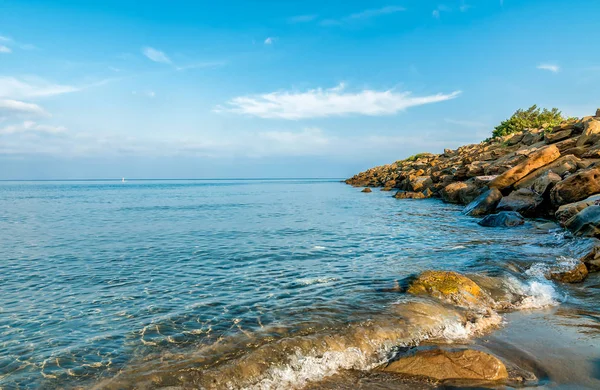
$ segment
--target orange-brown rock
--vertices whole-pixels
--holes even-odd
[[[590,119],[584,123],[584,129],[582,134],[579,138],[577,142],[577,146],[585,146],[587,143],[588,145],[595,134],[600,134],[600,120]]]
[[[537,179],[545,174],[549,171],[561,176],[568,172],[573,173],[580,169],[579,165],[582,161],[580,159],[572,155],[566,155],[545,166],[532,172],[514,184],[514,188],[530,188]]]
[[[449,271],[434,271],[430,270],[422,273],[411,283],[407,291],[408,293],[416,295],[427,295],[462,306],[487,306],[489,303],[489,298],[477,284],[467,277],[458,273]]]
[[[564,180],[558,183],[551,192],[551,199],[553,204],[557,207],[566,204],[577,202],[595,194],[600,193],[600,168],[590,168],[578,172],[568,177]]]
[[[554,280],[564,283],[579,283],[584,281],[588,275],[588,270],[586,266],[582,261],[578,261],[573,267],[568,269],[556,268],[552,269],[545,275],[547,279]]]
[[[364,188],[361,192],[366,193],[371,193],[372,191],[371,189],[367,187],[368,188]]]
[[[560,152],[554,144],[549,146],[545,147],[530,155],[529,158],[521,163],[505,172],[500,175],[490,183],[490,187],[493,187],[503,189],[511,186],[535,170],[544,166],[556,160],[560,157]]]
[[[389,363],[383,370],[408,375],[432,378],[438,380],[461,379],[494,381],[508,379],[508,374],[505,364],[494,356],[490,354],[480,351],[467,349],[459,350],[433,349],[434,350],[419,351],[414,354]]]

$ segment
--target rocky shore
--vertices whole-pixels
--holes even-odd
[[[600,238],[600,108],[595,115],[567,121],[551,128],[528,129],[502,137],[498,137],[476,144],[462,146],[455,150],[446,149],[443,154],[422,153],[392,164],[372,168],[346,180],[347,184],[364,188],[381,187],[381,191],[395,191],[394,197],[398,199],[422,199],[436,197],[446,202],[465,205],[464,214],[481,219],[478,224],[487,227],[513,227],[524,223],[524,218],[543,218],[553,220],[576,236]],[[546,278],[571,283],[582,282],[590,272],[600,271],[600,240],[570,271],[548,271]]]

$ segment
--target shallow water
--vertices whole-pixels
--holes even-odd
[[[544,267],[577,256],[586,243],[567,239],[561,230],[551,231],[540,220],[512,230],[480,228],[474,219],[460,215],[461,208],[434,200],[398,201],[385,192],[361,194],[359,190],[331,180],[224,180],[216,181],[42,182],[0,182],[0,388],[109,388],[186,386],[211,388],[238,387],[269,388],[319,386],[356,372],[362,373],[388,357],[398,345],[411,346],[429,339],[476,339],[476,332],[464,328],[463,313],[435,305],[435,315],[426,316],[410,310],[417,302],[400,292],[408,277],[425,269],[445,269],[490,276],[503,281],[498,293],[520,296],[516,309],[554,307],[552,318],[569,318],[558,328],[582,330],[591,347],[575,353],[585,361],[600,361],[598,337],[598,279],[593,275],[584,286],[557,286],[542,277]],[[570,380],[547,378],[552,385],[595,384],[591,368]],[[373,388],[384,387],[377,373],[367,381]],[[502,328],[510,331],[510,320]],[[542,317],[537,322],[549,325]]]

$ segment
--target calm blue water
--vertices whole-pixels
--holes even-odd
[[[472,219],[461,215],[459,207],[445,205],[436,200],[398,201],[385,191],[366,194],[333,180],[244,180],[236,181],[30,182],[0,182],[0,387],[51,388],[93,383],[158,354],[185,354],[247,332],[270,329],[264,337],[275,340],[293,332],[315,331],[369,318],[398,298],[385,291],[407,276],[424,269],[439,268],[492,273],[500,271],[501,265],[553,261],[565,250],[557,236],[547,234],[530,223],[518,231],[483,229]],[[247,345],[237,345],[223,354],[242,354]]]

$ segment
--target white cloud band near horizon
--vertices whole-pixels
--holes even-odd
[[[147,47],[142,48],[142,54],[152,61],[159,63],[169,64],[173,64],[170,58],[163,52],[159,50],[152,47],[147,46]]]
[[[45,97],[80,91],[82,88],[69,85],[64,85],[52,83],[40,78],[36,77],[19,78],[7,76],[0,76],[0,98],[16,99],[27,99]]]
[[[49,115],[43,108],[36,104],[10,99],[0,99],[0,118],[6,117],[17,116],[27,116],[31,115],[40,116],[45,116]]]
[[[225,107],[216,107],[215,112],[228,112],[258,117],[268,119],[276,119],[297,120],[301,119],[356,115],[375,116],[393,115],[411,107],[441,102],[453,99],[460,95],[462,91],[455,91],[447,94],[441,93],[423,96],[413,96],[410,91],[398,92],[391,90],[380,91],[367,89],[357,92],[344,92],[345,88],[344,83],[336,87],[328,89],[317,88],[303,92],[275,92],[263,94],[236,97],[228,101]]]

